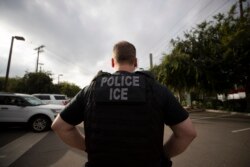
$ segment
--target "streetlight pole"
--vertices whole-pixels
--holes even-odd
[[[63,76],[63,74],[59,74],[58,77],[58,83],[59,85],[59,80],[60,76]]]
[[[150,69],[154,68],[153,67],[153,54],[151,52],[149,56],[151,57],[149,57],[150,59]]]
[[[40,73],[42,70],[42,65],[45,65],[43,63],[39,63],[40,67]]]
[[[6,75],[5,79],[4,90],[7,91],[7,85],[9,76],[9,72],[11,60],[12,52],[13,47],[14,39],[26,41],[25,40],[23,37],[19,36],[12,36],[10,49],[9,54],[8,62],[7,66]]]
[[[39,58],[39,53],[44,51],[42,50],[40,50],[46,46],[42,45],[38,47],[33,50],[37,50],[37,56],[36,69],[36,74],[38,72]]]

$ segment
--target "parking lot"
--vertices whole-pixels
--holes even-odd
[[[250,156],[250,117],[248,116],[235,114],[221,113],[192,113],[191,117],[196,127],[198,134],[198,136],[192,144],[190,148],[183,154],[173,159],[176,164],[173,166],[190,167],[229,167],[234,167],[238,166],[243,167],[248,167],[250,163],[249,154]]]
[[[172,159],[174,167],[220,167],[224,166],[229,167],[233,167],[237,166],[244,167],[248,167],[250,163],[249,154],[250,156],[250,116],[246,115],[226,113],[200,112],[190,113],[190,115],[198,132],[198,136],[186,152]],[[86,162],[86,153],[72,149],[63,144],[52,131],[40,133],[33,133],[24,128],[2,128],[0,134],[0,167],[8,166],[29,167],[34,166],[38,167],[51,166],[55,167],[68,166],[74,167],[81,166]],[[170,130],[166,126],[165,131],[165,141],[170,134]],[[83,130],[82,126],[78,127]]]

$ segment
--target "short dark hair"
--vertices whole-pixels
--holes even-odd
[[[120,63],[124,63],[133,64],[135,59],[136,59],[136,49],[134,45],[126,41],[121,41],[117,43],[116,43],[113,48],[113,56],[119,64]]]

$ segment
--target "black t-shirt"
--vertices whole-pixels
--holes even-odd
[[[157,97],[161,110],[164,112],[164,120],[165,124],[170,126],[175,125],[183,121],[187,118],[189,114],[188,113],[180,104],[170,91],[164,86],[160,85],[159,83],[155,82],[155,90],[154,88],[155,97]],[[83,88],[71,101],[60,114],[61,118],[68,123],[72,125],[76,125],[80,123],[84,120],[84,111],[87,98],[87,93],[89,86]],[[128,72],[116,72],[116,75],[123,74]]]

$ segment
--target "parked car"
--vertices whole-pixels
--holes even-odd
[[[32,130],[36,132],[40,132],[45,131],[50,129],[51,124],[57,115],[57,114],[61,112],[64,107],[64,106],[61,105],[45,104],[39,99],[31,95],[24,94],[10,93],[0,93],[0,123],[3,124],[25,124],[29,126]]]
[[[31,94],[34,96],[38,98],[44,102],[44,103],[49,104],[54,104],[67,105],[65,104],[69,103],[70,99],[65,95],[61,94]]]

